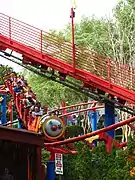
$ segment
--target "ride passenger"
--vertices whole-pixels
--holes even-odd
[[[13,176],[9,174],[9,170],[6,168],[5,167],[4,174],[1,179],[2,180],[13,180]]]
[[[17,93],[21,93],[23,90],[23,86],[21,85],[21,81],[18,81],[16,87],[15,85],[14,92]]]

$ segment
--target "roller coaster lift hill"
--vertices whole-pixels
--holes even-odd
[[[16,95],[13,89],[13,85],[5,77],[4,86],[0,86],[1,101],[2,113],[0,131],[1,135],[0,144],[4,140],[12,141],[16,143],[18,147],[18,154],[20,151],[19,146],[24,147],[26,153],[21,155],[28,158],[23,167],[26,167],[27,177],[28,180],[35,179],[37,180],[45,178],[41,170],[43,169],[41,162],[41,148],[44,148],[52,153],[47,163],[47,180],[55,180],[55,153],[66,154],[76,154],[77,151],[73,143],[79,141],[89,144],[90,149],[95,148],[96,145],[92,143],[92,139],[97,139],[104,142],[108,153],[112,151],[112,145],[119,149],[127,145],[127,142],[119,142],[115,140],[115,129],[122,126],[127,125],[134,131],[135,127],[133,123],[135,120],[134,114],[135,94],[134,90],[135,72],[133,68],[126,65],[122,65],[115,61],[115,60],[82,47],[75,45],[74,34],[74,21],[75,13],[74,8],[71,8],[72,39],[72,43],[60,39],[60,38],[3,14],[0,12],[0,56],[10,61],[14,62],[31,71],[42,76],[62,84],[76,91],[83,93],[96,101],[97,102],[89,102],[94,106],[89,108],[80,110],[79,112],[91,110],[92,114],[92,132],[80,136],[67,139],[64,138],[65,128],[64,117],[70,114],[65,110],[70,107],[62,107],[63,114],[58,116],[52,116],[46,119],[46,115],[32,117],[28,109],[24,109],[24,106],[21,97]],[[97,122],[96,109],[105,108],[105,113],[104,128],[97,130]],[[132,117],[115,124],[115,109],[126,112]],[[10,105],[10,122],[7,122],[6,117],[6,96],[8,92],[11,95],[13,100]],[[13,104],[18,115],[18,119],[14,122],[12,116],[13,108],[12,110]],[[14,55],[13,52],[14,51],[22,55],[21,59]],[[66,78],[68,76],[69,76],[77,80],[73,82]],[[13,123],[17,123],[18,129],[13,128]],[[29,157],[32,153],[35,158],[35,161]],[[102,102],[103,106],[97,106],[98,102]],[[37,175],[34,174],[33,167],[37,170]],[[11,54],[6,52],[7,48],[11,50]],[[14,145],[12,144],[12,149],[14,153]],[[24,146],[18,144],[24,143]]]

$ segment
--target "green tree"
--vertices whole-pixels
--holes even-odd
[[[80,93],[76,92],[71,89],[64,86],[60,84],[47,79],[39,76],[32,73],[28,73],[28,81],[31,86],[32,86],[33,90],[37,95],[38,100],[43,104],[51,107],[56,106],[61,104],[62,100],[64,100],[68,103],[66,104],[73,104],[78,103],[83,101],[87,101],[87,97]]]
[[[42,163],[47,164],[48,158],[49,160],[50,152],[47,151],[43,149],[42,150]]]
[[[0,85],[4,84],[3,83],[2,77],[6,76],[4,75],[6,74],[14,71],[13,70],[11,67],[2,65],[1,63],[0,65]]]
[[[134,44],[135,40],[135,25],[134,27],[135,21],[135,1],[133,0],[121,0],[117,5],[115,9],[114,10],[114,23],[112,28],[109,28],[110,40],[112,46],[114,57],[121,62],[124,63],[132,65],[134,65],[134,60],[135,48]]]
[[[135,176],[130,177],[130,171],[134,164],[134,162],[128,161],[129,154],[131,156],[135,147],[133,140],[130,140],[128,147],[126,150],[121,149],[119,150],[113,149],[111,153],[109,155],[106,151],[106,150],[105,146],[101,143],[94,149],[90,152],[90,148],[83,143],[80,142],[76,144],[76,147],[78,151],[78,154],[73,156],[74,155],[66,155],[64,158],[64,179],[67,180],[95,180],[123,180],[121,179],[127,180],[134,179],[135,177]]]
[[[110,51],[109,37],[108,26],[108,20],[104,19],[103,18],[99,19],[95,17],[82,17],[81,21],[79,23],[75,24],[75,42],[78,47],[79,45],[81,49],[83,45],[84,48],[88,47],[87,48],[90,50],[94,50],[97,52],[105,54],[103,55],[107,54],[107,56],[109,51]],[[71,41],[71,26],[69,23],[67,26],[67,29],[65,29],[65,37]],[[110,20],[109,22],[111,23],[112,21]]]
[[[121,0],[116,6],[113,10],[113,17],[112,19],[102,18],[98,19],[94,17],[83,17],[80,22],[75,25],[75,37],[76,45],[86,47],[90,50],[95,50],[96,52],[101,53],[108,56],[113,58],[122,63],[131,65],[135,65],[134,62],[135,50],[134,46],[135,40],[135,25],[134,27],[135,21],[135,1],[133,0]],[[71,27],[70,23],[64,31],[63,31],[65,34],[65,38],[70,40],[71,42]]]

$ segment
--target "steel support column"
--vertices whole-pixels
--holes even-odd
[[[98,112],[95,111],[91,112],[91,120],[92,128],[92,132],[97,130],[97,113]]]
[[[113,104],[111,105],[107,103],[105,103],[105,116],[104,123],[105,127],[107,127],[111,125],[115,124],[115,110]],[[113,129],[109,131],[107,131],[107,134],[111,136],[113,139],[115,135],[115,130]]]
[[[55,161],[51,160],[48,160],[47,165],[47,180],[55,180]]]
[[[36,180],[40,180],[41,179],[42,180],[42,161],[41,163],[42,159],[41,161],[42,157],[41,152],[41,147],[37,147],[37,167]]]
[[[3,101],[1,103],[1,108],[2,114],[1,123],[4,124],[6,123],[6,95],[4,95],[6,94],[2,95]]]
[[[92,132],[97,130],[97,111],[95,110],[94,109],[91,113],[91,122],[92,128]],[[97,143],[95,140],[93,143],[96,147]]]
[[[18,128],[21,129],[21,124],[18,120]]]

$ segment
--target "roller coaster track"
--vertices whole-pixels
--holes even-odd
[[[37,67],[40,65],[51,68],[63,74],[68,75],[82,82],[89,87],[97,88],[112,95],[120,98],[130,103],[135,104],[135,69],[126,65],[122,65],[115,60],[105,56],[89,50],[84,47],[79,46],[75,45],[75,59],[73,59],[72,52],[72,44],[59,37],[36,28],[6,15],[0,13],[0,49],[5,50],[8,48],[14,51],[19,53],[23,55],[22,63],[27,62]]]
[[[104,133],[107,131],[114,128],[127,124],[134,130],[134,126],[131,124],[130,123],[135,121],[134,117],[128,120],[124,121],[123,121],[119,123],[100,130],[93,132],[95,133],[91,133],[78,137],[76,137],[57,142],[49,143],[51,142],[47,143],[46,142],[45,140],[45,146],[48,151],[55,152],[75,154],[77,153],[76,150],[75,146],[71,143],[73,143],[80,140],[92,148],[93,148],[93,144],[88,141],[90,140],[86,140],[93,136],[98,135],[98,139],[105,142],[106,147],[108,152],[110,152],[112,148],[111,148],[113,143],[116,148],[121,148],[127,145],[127,142],[121,143],[119,143],[106,134]],[[1,53],[0,56],[21,66],[43,77],[45,77],[54,81],[55,81],[75,90],[76,91],[83,93],[88,96],[98,101],[107,102],[111,104],[113,107],[115,103],[115,107],[121,110],[129,113],[133,115],[135,114],[134,110],[133,109],[122,105],[118,103],[107,98],[105,99],[98,94],[96,92],[95,94],[88,91],[87,89],[82,91],[80,87],[80,83],[76,84],[71,81],[66,80],[61,82],[61,81],[57,80],[60,78],[57,76],[53,76],[56,78],[52,78],[50,73],[44,73],[40,71],[40,67],[39,69],[31,66],[29,65],[22,64],[22,62],[20,58],[16,57],[11,54],[6,53],[2,51],[1,50],[2,55]],[[17,106],[18,99],[15,98],[10,88],[10,92],[14,98],[15,103],[16,105],[17,111],[22,120],[22,122],[26,129],[26,119],[24,119],[22,114],[21,111],[21,107],[20,110],[18,104]],[[86,110],[86,111],[92,109],[90,108],[86,109],[84,109],[79,112]],[[64,145],[62,144],[66,144],[66,147],[64,148],[59,146]],[[87,105],[92,103],[82,103],[82,105]],[[73,105],[73,107],[77,107],[81,105],[78,104],[77,105]],[[28,127],[28,130],[32,130],[36,131],[30,127],[30,129]],[[38,121],[35,117],[34,121],[36,122]],[[62,108],[65,109],[70,107],[68,107],[69,106]],[[102,105],[101,107],[98,108],[102,108]],[[68,150],[67,148],[68,146]]]
[[[32,72],[33,72],[38,75],[44,77],[48,79],[56,82],[61,84],[74,90],[78,92],[82,93],[91,98],[97,101],[103,102],[107,102],[113,105],[115,104],[115,107],[119,109],[132,115],[134,115],[135,114],[135,110],[134,110],[131,108],[130,107],[121,105],[121,104],[114,100],[111,100],[107,98],[105,98],[99,94],[95,92],[90,92],[90,90],[86,89],[81,90],[81,84],[79,83],[72,83],[74,82],[66,79],[65,81],[61,81],[59,80],[59,76],[55,75],[54,74],[53,79],[51,74],[50,72],[46,72],[46,73],[41,72],[40,68],[36,68],[29,65],[22,64],[22,60],[19,58],[11,54],[7,53],[3,52],[5,51],[0,51],[3,54],[0,54],[0,57],[2,57],[21,66],[26,69]]]

